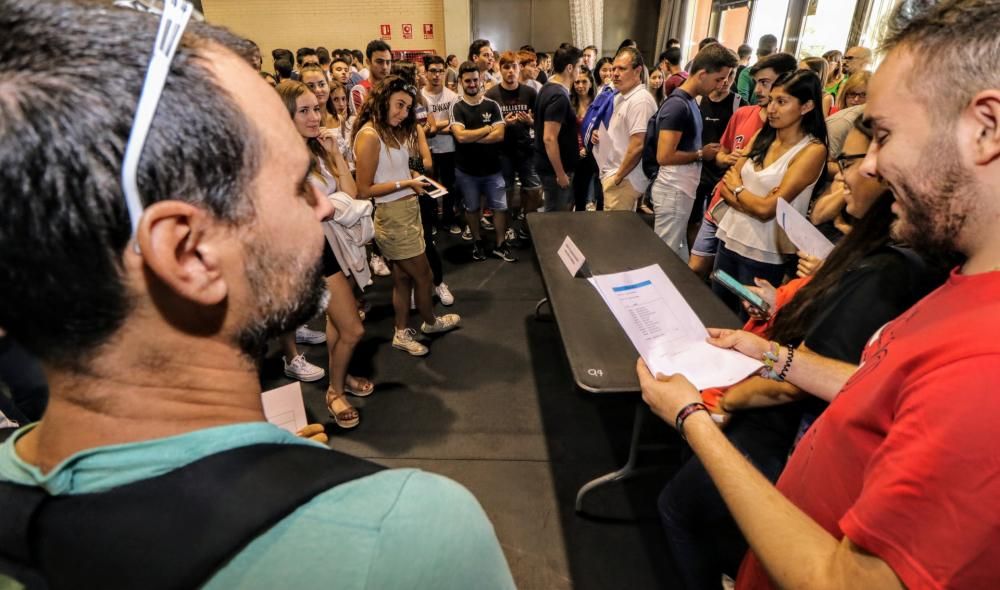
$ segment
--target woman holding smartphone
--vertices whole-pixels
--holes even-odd
[[[327,307],[327,325],[326,329],[330,376],[325,404],[339,427],[346,428],[356,427],[360,420],[358,412],[345,398],[345,393],[363,397],[374,393],[374,384],[365,378],[349,376],[347,369],[354,349],[365,332],[357,312],[353,289],[342,269],[328,241],[324,246],[323,267],[330,298]],[[288,80],[278,85],[277,89],[296,128],[312,154],[312,170],[309,178],[310,184],[326,196],[340,191],[354,198],[358,192],[349,170],[332,137],[324,133],[321,125],[323,112],[317,96],[304,83]]]
[[[777,225],[775,218],[778,199],[784,199],[805,217],[813,190],[824,171],[827,158],[827,129],[822,113],[822,92],[820,79],[810,70],[799,70],[781,76],[773,83],[767,108],[768,121],[751,142],[748,155],[740,159],[724,176],[720,192],[730,209],[719,223],[717,235],[721,243],[715,261],[715,269],[724,271],[743,284],[753,284],[754,278],[761,278],[773,284],[781,284],[786,273],[794,275],[794,247]],[[713,290],[732,310],[739,310],[739,300],[722,286],[713,283]]]
[[[929,268],[915,253],[894,243],[890,235],[893,197],[883,182],[863,175],[859,169],[871,138],[871,130],[859,124],[848,136],[838,163],[845,186],[846,210],[856,220],[847,236],[837,245],[814,276],[795,279],[777,290],[764,280],[750,287],[770,305],[769,317],[756,313],[743,329],[787,347],[808,351],[845,363],[858,364],[866,342],[885,323],[892,320],[946,279],[946,268]],[[783,362],[767,372],[772,376],[753,376],[724,390],[705,390],[701,395],[719,421],[726,422],[726,435],[772,483],[780,476],[797,435],[811,424],[837,392],[817,392],[815,397],[793,384],[773,377],[783,369]],[[695,456],[687,461],[660,494],[659,509],[670,551],[686,588],[717,587],[722,572],[734,577],[747,545],[705,469]]]
[[[392,346],[415,356],[427,355],[428,348],[416,340],[416,331],[408,327],[409,304],[412,296],[422,321],[421,330],[425,335],[449,331],[461,324],[457,313],[436,317],[433,312],[433,276],[426,256],[418,196],[432,188],[415,178],[416,174],[410,171],[408,146],[417,141],[417,126],[414,106],[418,90],[414,86],[398,76],[389,76],[371,91],[360,110],[354,129],[354,150],[357,174],[358,198],[375,200],[375,240],[393,268],[393,304],[395,320]]]

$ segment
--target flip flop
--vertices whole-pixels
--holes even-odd
[[[370,381],[364,378],[355,377],[348,375],[345,380],[345,392],[358,397],[366,397],[374,393],[375,385]],[[351,385],[352,379],[357,387]]]

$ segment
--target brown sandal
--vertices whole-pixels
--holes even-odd
[[[366,397],[374,393],[375,385],[369,380],[364,378],[347,375],[345,379],[345,384],[344,388],[346,393],[359,397]]]
[[[329,389],[326,394],[326,405],[329,412],[338,426],[345,429],[353,428],[359,425],[360,421],[360,417],[358,411],[350,405],[347,401],[343,393],[334,392]],[[335,411],[333,406],[338,400],[342,400],[349,408],[341,411]]]

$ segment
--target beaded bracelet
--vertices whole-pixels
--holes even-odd
[[[780,345],[776,342],[772,341],[770,344],[773,346],[773,350],[765,351],[762,355],[762,361],[765,366],[765,371],[764,375],[768,378],[774,380],[778,379],[778,371],[774,368],[779,358],[780,350]]]
[[[788,353],[787,358],[784,365],[782,369],[778,375],[778,381],[784,382],[792,363],[795,347],[787,346]]]
[[[699,411],[704,411],[709,412],[707,406],[700,402],[692,402],[681,409],[675,420],[675,426],[682,439],[686,440],[683,429],[684,421],[692,414]]]

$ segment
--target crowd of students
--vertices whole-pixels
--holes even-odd
[[[1000,541],[993,509],[1000,497],[990,419],[1000,415],[1000,350],[991,335],[999,328],[1000,84],[995,30],[1000,6],[980,0],[902,3],[888,24],[882,66],[872,74],[872,51],[860,46],[797,60],[768,35],[734,52],[709,37],[683,67],[679,43],[671,39],[650,72],[639,48],[626,39],[612,57],[564,43],[549,56],[528,47],[497,53],[487,40],[474,40],[463,63],[454,55],[398,63],[381,39],[360,50],[274,50],[274,74],[261,73],[261,53],[252,43],[205,24],[189,24],[169,72],[136,176],[145,205],[130,228],[121,154],[132,141],[136,100],[154,84],[144,68],[157,28],[152,16],[59,0],[48,3],[0,0],[0,25],[11,33],[0,48],[0,188],[10,211],[0,222],[0,250],[5,251],[0,327],[42,363],[51,393],[42,421],[16,431],[0,448],[0,487],[12,516],[0,544],[0,580],[59,568],[19,546],[59,520],[39,517],[48,504],[23,490],[70,495],[125,491],[219,455],[231,470],[244,446],[260,454],[256,470],[267,470],[266,446],[307,450],[311,443],[262,422],[256,361],[268,340],[279,340],[287,376],[311,382],[330,375],[325,405],[340,428],[357,427],[361,417],[345,395],[371,396],[376,384],[346,372],[367,314],[362,294],[375,276],[392,276],[393,347],[418,357],[429,353],[409,319],[415,308],[423,334],[449,332],[462,324],[458,314],[436,315],[434,299],[453,305],[433,235],[444,230],[472,242],[468,257],[516,262],[515,248],[531,239],[523,215],[533,212],[612,210],[651,214],[654,232],[703,279],[713,270],[731,274],[765,302],[754,307],[714,283],[718,297],[747,320],[742,331],[710,329],[710,342],[761,360],[762,371],[730,387],[697,391],[681,376],[654,375],[637,362],[644,401],[688,442],[682,467],[661,492],[659,510],[672,562],[685,588],[715,588],[728,575],[741,587],[986,587],[997,578]],[[294,500],[286,511],[232,546],[225,561],[196,571],[210,585],[306,583],[331,567],[343,585],[509,588],[514,583],[488,519],[472,496],[452,481],[420,472],[341,462],[350,476]],[[825,258],[796,249],[774,220],[783,199],[837,244]],[[12,406],[0,395],[0,428],[40,417],[32,396]],[[328,370],[306,362],[297,345],[327,344]],[[58,54],[100,55],[72,72],[58,68]],[[130,571],[123,553],[96,559],[105,572]],[[41,555],[60,555],[76,545],[50,534]],[[942,69],[933,75],[917,67],[933,56]],[[318,313],[326,317],[323,333],[305,325]],[[210,493],[185,515],[214,507]],[[435,200],[433,179],[448,191]]]

